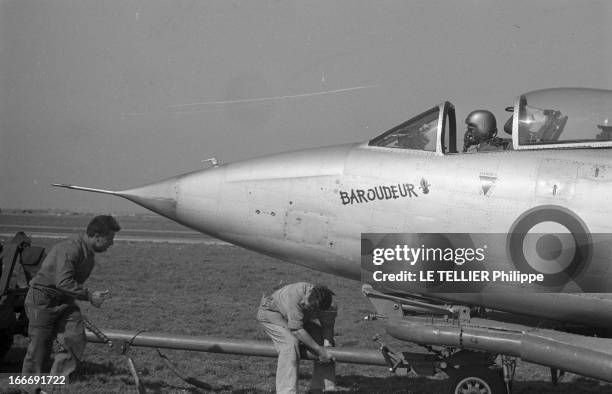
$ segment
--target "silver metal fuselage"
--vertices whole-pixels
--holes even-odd
[[[360,280],[361,234],[390,232],[405,233],[447,232],[452,233],[506,233],[521,214],[535,206],[552,205],[564,207],[578,215],[592,233],[606,233],[612,231],[612,206],[606,200],[612,193],[612,157],[609,149],[536,150],[442,155],[432,152],[374,147],[359,143],[278,154],[224,165],[182,175],[143,187],[114,193],[189,227],[223,240],[292,263],[355,280]],[[518,287],[505,293],[453,294],[435,296],[453,302],[481,305],[491,308],[557,320],[603,325],[612,324],[612,300],[606,295],[571,294],[528,294]],[[496,261],[502,269],[512,269],[508,261]],[[607,270],[596,273],[612,283]]]

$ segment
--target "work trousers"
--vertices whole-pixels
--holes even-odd
[[[30,341],[23,364],[22,374],[46,373],[53,347],[53,339],[56,337],[61,346],[60,351],[55,354],[54,361],[49,373],[53,375],[60,375],[67,376],[76,370],[79,362],[83,355],[86,343],[85,328],[79,308],[73,300],[67,300],[55,297],[38,288],[30,287],[25,302],[26,313],[29,319],[29,333]]]
[[[271,339],[278,354],[276,377],[276,390],[277,394],[297,393],[298,372],[300,355],[299,342],[287,327],[287,322],[280,313],[268,310],[260,307],[258,311],[257,319]],[[314,361],[313,371],[310,386],[311,391],[331,390],[335,388],[335,363],[322,363]],[[322,327],[318,320],[305,323],[304,328],[319,345],[329,346],[334,343],[333,338],[333,325]],[[337,311],[333,312],[334,317]]]

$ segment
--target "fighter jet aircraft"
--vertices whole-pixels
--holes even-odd
[[[117,195],[200,232],[297,265],[364,282],[364,292],[376,310],[375,317],[385,320],[388,333],[400,339],[445,349],[436,353],[456,376],[452,392],[478,387],[491,394],[510,387],[516,358],[612,382],[612,339],[605,338],[612,323],[612,281],[609,262],[612,252],[612,206],[606,201],[612,190],[612,91],[577,88],[558,88],[524,93],[517,98],[503,129],[509,134],[508,149],[457,153],[457,124],[453,105],[446,101],[367,141],[280,154],[214,166],[137,188],[115,191],[61,184],[54,186]],[[408,244],[412,251],[470,249],[486,257],[475,275],[476,262],[457,263],[457,254],[448,259],[400,258]],[[504,382],[489,369],[493,359],[481,355],[502,356]],[[373,258],[381,251],[392,251],[378,262]],[[435,271],[430,278],[417,277],[427,271]],[[426,270],[430,263],[442,264]]]

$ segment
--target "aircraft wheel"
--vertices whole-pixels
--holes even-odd
[[[449,387],[448,394],[506,394],[507,392],[505,383],[501,375],[498,371],[484,367],[466,367],[450,372]]]

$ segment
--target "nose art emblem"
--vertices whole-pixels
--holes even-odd
[[[418,187],[422,190],[423,194],[427,194],[429,193],[429,189],[430,185],[423,177],[420,182],[420,187]]]

